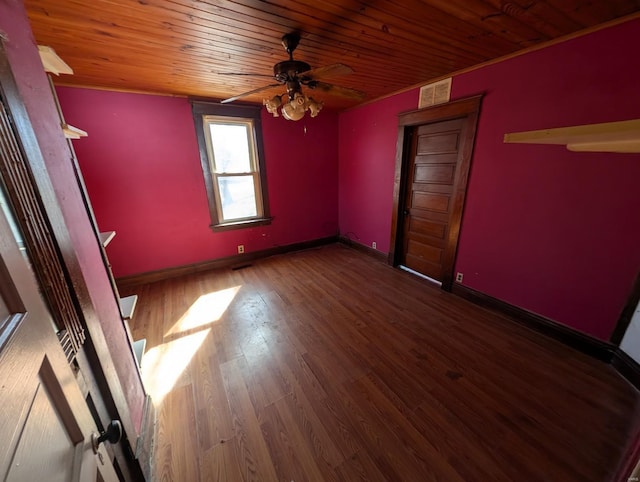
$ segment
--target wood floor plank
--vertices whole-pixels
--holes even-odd
[[[238,450],[237,455],[243,480],[252,482],[263,481],[274,481],[278,480],[268,449],[246,387],[240,368],[238,359],[233,359],[221,365],[226,394],[229,403],[233,424],[235,444]]]
[[[354,454],[346,460],[336,469],[336,473],[339,479],[343,482],[354,482],[358,481],[365,482],[387,482],[389,479],[382,474],[367,452],[363,450]]]
[[[200,451],[205,452],[217,445],[226,441],[233,437],[233,428],[231,424],[231,416],[219,367],[215,360],[215,355],[210,354],[207,350],[199,350],[194,357],[194,370],[193,379],[195,406],[198,422],[196,426],[197,430]],[[213,346],[213,343],[208,343]]]
[[[269,406],[266,410],[267,416],[262,428],[272,454],[272,459],[278,462],[275,465],[280,480],[292,480],[300,482],[313,482],[319,480],[333,480],[332,471],[321,471],[313,454],[312,448],[306,442],[292,416],[284,399],[282,399]]]
[[[238,270],[220,269],[137,287],[127,294],[139,293],[138,309],[131,323],[134,339],[148,338],[142,370],[146,383],[157,383],[158,430],[155,459],[156,480],[303,481],[457,480],[599,482],[609,481],[627,444],[640,427],[640,395],[609,366],[517,324],[505,316],[477,306],[340,244],[268,258]],[[202,325],[185,327],[181,325],[195,303],[221,295],[225,306],[206,306]]]
[[[341,464],[345,458],[345,453],[351,455],[352,448],[347,442],[342,446],[347,448],[340,451],[339,447],[345,439],[344,437],[332,437],[325,426],[329,427],[335,435],[341,433],[335,425],[336,421],[334,417],[325,415],[321,421],[316,409],[322,406],[322,401],[316,401],[306,395],[303,389],[297,382],[293,374],[288,372],[289,377],[292,388],[292,392],[283,399],[291,418],[295,420],[297,425],[305,440],[305,445],[311,449],[317,460],[322,462],[322,465],[332,469]]]
[[[369,423],[373,424],[380,423],[381,431],[393,444],[399,460],[406,456],[413,468],[418,470],[426,480],[461,481],[466,480],[447,462],[447,454],[441,454],[428,439],[424,437],[385,395],[375,387],[367,377],[363,377],[347,385],[346,389],[363,413],[365,417],[369,417]]]
[[[243,480],[241,475],[240,466],[236,457],[236,439],[233,437],[202,452],[202,457],[200,461],[201,482],[240,482]]]
[[[416,410],[410,410],[398,396],[379,378],[377,374],[372,372],[367,375],[369,382],[375,386],[407,420],[410,424],[424,436],[438,453],[466,480],[490,480],[496,482],[511,482],[516,474],[505,473],[500,459],[491,452],[486,450],[486,445],[476,437],[474,433],[451,412],[446,405],[433,397],[424,402],[426,410],[419,406]]]
[[[247,391],[251,400],[255,415],[260,424],[264,419],[264,410],[276,401],[282,398],[288,393],[288,389],[281,384],[278,380],[280,376],[279,369],[276,363],[268,358],[257,360],[253,359],[247,360],[244,356],[236,360],[236,361],[246,383]]]
[[[159,436],[157,442],[159,451],[165,458],[160,466],[161,470],[158,474],[158,480],[162,481],[187,480],[200,480],[199,460],[191,455],[199,451],[196,433],[196,420],[191,386],[187,385],[175,388],[165,397],[159,417],[160,421]]]

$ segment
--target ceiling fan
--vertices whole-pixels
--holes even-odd
[[[365,98],[366,94],[357,90],[331,84],[318,79],[326,77],[351,74],[353,70],[350,66],[338,63],[314,69],[307,63],[293,58],[293,54],[300,41],[300,35],[296,31],[284,35],[281,40],[284,48],[289,55],[289,59],[275,64],[273,68],[273,77],[276,82],[232,97],[221,101],[221,103],[228,103],[247,96],[282,85],[286,86],[288,101],[282,101],[285,94],[277,95],[270,99],[264,99],[263,102],[268,112],[278,117],[278,108],[281,108],[282,115],[289,120],[300,120],[308,109],[312,117],[316,117],[324,104],[306,96],[302,91],[302,86],[312,90],[318,90],[330,94],[360,100]],[[259,74],[226,73],[220,75],[261,75]]]

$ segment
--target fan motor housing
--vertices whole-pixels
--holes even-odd
[[[311,68],[309,64],[305,62],[297,60],[286,60],[278,63],[274,65],[274,77],[278,82],[284,83],[293,78],[297,75],[304,72],[311,70]]]

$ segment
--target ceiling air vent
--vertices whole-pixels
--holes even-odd
[[[449,102],[450,99],[451,85],[452,78],[448,78],[437,82],[425,85],[420,88],[419,104],[418,107],[420,109],[440,104]]]

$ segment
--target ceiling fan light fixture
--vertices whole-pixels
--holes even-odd
[[[317,102],[319,101],[315,101],[312,97],[308,97],[307,102],[307,111],[308,109],[312,118],[316,117],[322,108],[323,106],[323,101]]]
[[[311,117],[316,117],[323,106],[323,101],[319,102],[305,95],[300,91],[296,91],[287,103],[282,103],[282,96],[276,96],[271,99],[264,99],[263,102],[268,112],[272,114],[274,117],[278,117],[278,107],[280,107],[283,117],[288,120],[297,121],[303,118],[306,112],[309,111]]]
[[[281,109],[283,117],[288,120],[297,121],[303,118],[305,114],[306,110],[306,104],[304,96],[302,94],[298,94],[295,98],[284,104],[283,104]]]
[[[293,53],[300,41],[300,32],[292,32],[282,37],[282,44],[289,55],[289,59],[275,64],[273,68],[273,78],[278,83],[265,86],[219,101],[224,104],[277,87],[282,86],[286,87],[286,94],[263,99],[263,104],[269,113],[276,117],[281,114],[288,120],[300,120],[308,109],[311,117],[316,117],[323,107],[323,101],[319,102],[303,94],[301,88],[317,89],[323,92],[359,100],[365,99],[366,94],[351,88],[339,86],[319,80],[324,77],[350,74],[354,71],[349,66],[339,63],[313,69],[308,63],[293,58]],[[243,73],[226,73],[223,75],[262,75]],[[288,95],[288,102],[283,101],[284,95]]]
[[[278,109],[282,104],[282,97],[276,94],[273,98],[269,99],[263,99],[263,104],[268,112],[274,116],[272,117],[279,117]]]

